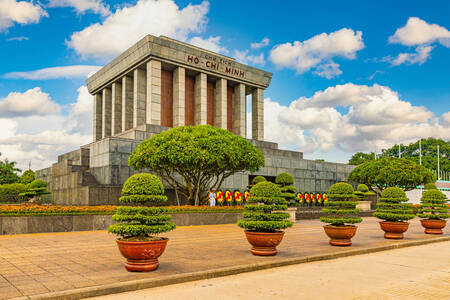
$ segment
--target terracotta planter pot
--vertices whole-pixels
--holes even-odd
[[[425,230],[424,232],[427,234],[443,234],[442,228],[443,229],[446,225],[446,220],[434,220],[422,219],[421,222],[422,226],[426,229]]]
[[[409,226],[409,223],[405,222],[395,222],[381,221],[383,222],[379,222],[381,229],[385,232],[384,237],[387,239],[403,239],[403,233],[406,232]]]
[[[355,235],[357,228],[357,226],[353,225],[339,226],[325,225],[324,228],[325,232],[330,239],[329,244],[335,246],[348,246],[352,245],[352,243],[351,238]]]
[[[284,236],[284,232],[275,232],[275,233],[257,232],[244,230],[245,234],[248,241],[252,246],[251,253],[257,256],[273,256],[277,254],[276,248],[281,242]]]
[[[116,240],[120,253],[128,260],[125,264],[125,268],[129,271],[146,272],[155,270],[159,267],[158,257],[161,256],[165,249],[168,239],[164,238],[166,239],[155,241],[133,242],[126,241]]]

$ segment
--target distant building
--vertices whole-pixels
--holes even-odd
[[[421,199],[422,193],[424,190],[422,185],[416,189],[409,191],[406,192],[408,199],[409,197],[409,202],[415,204],[419,204]],[[442,192],[450,199],[450,181],[438,180],[435,184],[438,189]]]
[[[294,176],[296,185],[301,192],[326,192],[331,185],[338,181],[345,181],[349,173],[355,166],[303,159],[303,153],[278,149],[278,145],[264,140],[264,90],[270,85],[272,74],[237,62],[231,58],[162,36],[158,37],[148,35],[89,78],[86,83],[90,93],[94,96],[93,133],[93,142],[75,151],[58,156],[58,162],[50,167],[36,172],[37,177],[48,182],[54,202],[59,204],[90,205],[115,204],[120,194],[122,183],[135,172],[128,165],[128,157],[141,141],[172,127],[186,125],[209,124],[226,129],[246,138],[247,96],[251,94],[252,110],[252,142],[265,154],[266,166],[255,174],[238,173],[224,181],[223,188],[244,190],[253,176],[262,175],[272,179],[281,172],[289,172]]]

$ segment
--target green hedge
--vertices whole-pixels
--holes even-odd
[[[0,195],[12,195],[10,196],[18,195],[27,191],[28,189],[27,185],[26,184],[18,183],[14,183],[10,184],[6,184],[0,185]]]
[[[425,219],[436,220],[444,220],[450,217],[448,209],[448,205],[446,204],[448,200],[445,194],[440,191],[436,189],[430,189],[422,192],[421,203],[418,209],[418,216]]]
[[[414,218],[412,204],[408,203],[401,203],[409,200],[406,196],[406,194],[401,188],[397,187],[389,187],[384,190],[377,204],[376,212],[372,215],[378,218],[386,221],[395,222],[401,222],[409,220]]]
[[[356,209],[357,201],[353,201],[354,195],[354,190],[352,186],[347,183],[341,182],[332,185],[328,191],[328,200],[325,204],[326,207],[321,210],[328,216],[321,217],[320,220],[325,223],[328,223],[333,226],[344,226],[347,224],[353,224],[362,222],[361,218],[357,216],[360,210]]]
[[[250,191],[250,196],[248,200],[249,203],[258,203],[256,204],[251,204],[243,206],[245,210],[243,213],[243,220],[238,221],[238,226],[252,231],[263,232],[276,232],[292,226],[292,222],[288,220],[290,214],[282,212],[274,212],[274,210],[280,211],[288,209],[286,200],[282,197],[282,193],[280,187],[273,183],[264,181],[253,186]]]
[[[166,214],[169,209],[161,207],[125,207],[118,207],[116,214],[112,217],[118,224],[111,225],[108,229],[109,232],[122,236],[122,238],[135,237],[143,238],[152,234],[157,234],[173,230],[176,226],[174,223],[170,222],[171,216]],[[164,194],[164,188],[159,178],[154,175],[146,173],[132,175],[124,184],[122,190],[123,196],[118,200],[126,203],[132,202],[143,203],[159,204],[167,202],[167,198]]]

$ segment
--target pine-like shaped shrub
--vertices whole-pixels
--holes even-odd
[[[357,201],[354,201],[354,190],[352,186],[347,183],[341,182],[332,185],[328,191],[327,197],[328,201],[324,202],[325,207],[321,210],[328,215],[320,218],[320,222],[328,223],[333,226],[344,226],[347,224],[353,224],[362,222],[361,218],[357,216],[360,210],[356,209]]]
[[[123,239],[141,241],[145,241],[155,239],[159,239],[151,236],[175,229],[176,225],[171,222],[167,222],[171,219],[171,215],[168,215],[168,208],[160,207],[150,207],[142,206],[138,207],[122,206],[117,209],[116,214],[111,218],[118,223],[113,225],[108,228],[108,232],[120,235]],[[159,178],[154,175],[146,173],[132,175],[124,184],[122,191],[123,196],[118,200],[124,203],[135,203],[157,205],[167,202],[167,198],[164,194],[164,188]]]
[[[421,202],[418,209],[418,216],[425,219],[432,220],[444,220],[450,217],[448,209],[448,205],[446,204],[448,200],[445,194],[440,191],[436,189],[430,189],[422,193]]]
[[[23,196],[27,197],[31,199],[37,199],[41,196],[46,195],[51,193],[47,190],[47,184],[45,181],[41,180],[35,180],[33,181],[27,185],[27,191],[23,193],[19,194],[19,196]]]
[[[277,232],[281,230],[292,226],[292,222],[288,220],[290,214],[283,212],[273,212],[277,211],[287,210],[287,202],[282,196],[280,188],[276,184],[265,181],[257,184],[251,188],[248,203],[255,203],[246,205],[243,214],[243,220],[238,221],[238,226],[251,231],[262,232]]]
[[[391,222],[403,222],[414,218],[412,204],[408,203],[401,203],[409,200],[406,196],[406,194],[401,188],[397,187],[389,187],[384,190],[377,204],[376,212],[372,215],[380,219]]]
[[[296,201],[296,193],[297,189],[294,185],[293,187],[294,181],[294,179],[292,175],[288,173],[281,173],[276,177],[275,181],[280,187],[282,195],[282,197],[284,197],[287,202],[289,206],[294,206],[297,204]]]
[[[437,189],[436,185],[434,184],[436,183],[428,183],[424,185],[424,187],[426,190]]]
[[[374,195],[376,194],[370,191],[369,190],[368,186],[364,184],[360,184],[357,186],[357,190],[353,193],[357,196],[358,200],[367,200],[368,196]]]

